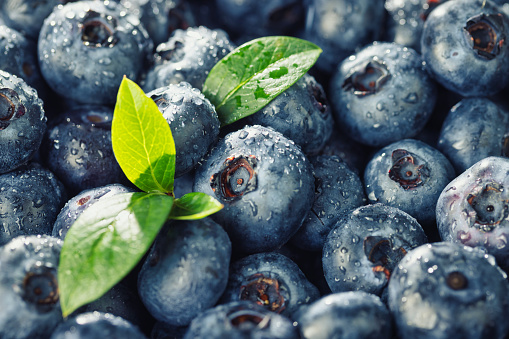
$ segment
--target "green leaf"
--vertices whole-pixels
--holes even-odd
[[[215,105],[222,126],[227,125],[256,112],[262,108],[274,98],[292,85],[312,67],[322,51],[319,47],[308,41],[292,37],[274,36],[255,39],[239,47],[226,56],[213,67],[204,83],[203,92],[208,99]]]
[[[193,220],[206,217],[222,209],[224,205],[214,198],[204,193],[196,192],[186,194],[180,198],[175,199],[173,207],[168,219],[187,220]]]
[[[172,193],[175,169],[175,145],[169,125],[152,99],[148,97],[136,83],[124,77],[119,89],[112,124],[112,146],[116,158],[127,178],[140,189],[146,192],[157,192]]]
[[[100,203],[94,204],[87,208],[71,227],[66,235],[60,257],[58,272],[58,278],[60,294],[60,300],[63,316],[67,316],[79,307],[93,301],[101,296],[122,279],[140,260],[152,244],[157,234],[167,219],[173,204],[173,197],[160,193],[150,193],[138,192],[118,194]]]

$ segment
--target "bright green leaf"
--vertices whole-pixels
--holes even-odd
[[[253,40],[237,48],[216,64],[210,72],[204,84],[203,93],[215,106],[222,125],[227,125],[256,112],[262,108],[278,95],[291,86],[313,66],[322,51],[319,47],[308,41],[292,37],[278,36],[272,36]]]
[[[177,199],[175,199],[173,208],[168,219],[189,220],[193,220],[203,218],[217,212],[224,207],[221,203],[214,198],[206,194],[198,192],[192,192],[194,193],[189,193]]]
[[[175,167],[175,145],[169,125],[152,99],[148,97],[136,83],[124,77],[119,89],[112,124],[112,146],[116,158],[127,178],[139,188],[146,192],[162,192],[166,193],[173,192],[173,187]]]
[[[157,234],[167,219],[173,204],[173,197],[160,193],[147,193],[140,192],[118,194],[88,207],[72,226],[66,235],[60,257],[58,276],[61,308],[65,317],[81,306],[93,301],[101,296],[128,274],[140,260],[152,244]]]

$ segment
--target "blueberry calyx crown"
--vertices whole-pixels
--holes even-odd
[[[48,310],[59,301],[59,292],[55,269],[46,268],[40,272],[28,272],[25,276],[23,280],[21,292],[24,300],[32,304],[34,304],[40,307],[49,307]]]
[[[494,182],[486,184],[478,194],[469,194],[467,197],[467,201],[475,212],[475,219],[474,226],[485,232],[490,232],[501,222],[509,216],[509,201],[502,198],[503,186]]]
[[[311,90],[312,97],[314,100],[313,99],[313,104],[317,107],[320,113],[324,114],[327,112],[328,108],[328,101],[324,92],[322,88],[321,88],[315,84],[316,85],[312,85]]]
[[[456,271],[453,272],[449,273],[446,278],[446,282],[447,286],[454,290],[462,290],[467,288],[468,286],[468,279],[463,273]]]
[[[496,57],[500,52],[501,48],[505,42],[505,38],[502,33],[503,21],[501,14],[486,14],[482,13],[468,19],[464,30],[465,36],[468,42],[477,53],[477,55],[484,59],[490,60]]]
[[[274,273],[257,273],[248,277],[245,282],[240,288],[239,299],[242,300],[252,301],[264,307],[273,312],[280,313],[286,308],[286,290],[277,278]]]
[[[10,124],[10,122],[24,115],[26,111],[25,107],[20,101],[18,94],[13,90],[9,88],[0,88],[0,130],[7,128]]]
[[[246,157],[241,155],[237,157],[233,156],[226,159],[222,166],[221,170],[210,178],[212,190],[215,192],[216,196],[224,201],[230,202],[240,198],[240,197],[249,192],[254,191],[257,187],[257,177],[256,170],[257,160],[255,156],[251,155]]]
[[[109,15],[102,14],[91,10],[88,10],[85,16],[82,23],[80,23],[81,35],[81,39],[84,45],[88,47],[112,47],[119,41],[115,34],[117,24],[116,19]]]
[[[353,94],[357,96],[363,96],[378,93],[391,77],[391,75],[385,63],[378,60],[375,56],[373,59],[363,65],[354,68],[352,72],[347,76],[342,85],[342,88],[346,91],[353,91]]]
[[[238,306],[228,313],[227,318],[231,322],[232,326],[241,330],[249,330],[254,328],[258,328],[262,329],[268,327],[270,320],[270,318],[263,314],[255,310],[247,309],[243,308],[242,306]]]
[[[509,134],[505,134],[502,141],[502,149],[501,156],[505,157],[509,157]]]
[[[389,175],[390,179],[400,184],[401,187],[406,190],[412,189],[423,185],[425,181],[429,178],[430,172],[424,161],[419,157],[414,154],[403,149],[397,149],[392,152],[392,161],[393,165],[389,171]]]
[[[374,264],[372,268],[373,272],[383,272],[387,280],[388,281],[394,268],[399,261],[406,255],[407,251],[402,247],[394,247],[391,240],[381,236],[369,236],[364,239],[363,244],[364,252],[368,260]]]
[[[157,63],[163,63],[169,61],[176,63],[183,59],[185,54],[183,49],[184,43],[178,40],[174,42],[173,47],[167,48],[165,43],[157,47],[155,58]]]
[[[81,115],[81,118],[84,123],[93,125],[94,126],[106,129],[108,130],[111,129],[111,119],[110,115],[104,113],[98,112],[90,111]]]

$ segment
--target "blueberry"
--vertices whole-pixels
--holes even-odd
[[[461,173],[477,162],[489,156],[509,156],[509,115],[488,98],[465,98],[452,107],[442,125],[437,147],[445,155],[446,155],[456,169],[457,173]]]
[[[442,3],[448,0],[385,0],[385,8],[389,14],[387,20],[387,30],[386,34],[389,41],[393,41],[397,43],[414,49],[420,51],[421,37],[424,23],[432,10]]]
[[[191,320],[207,309],[215,305],[226,288],[228,277],[228,269],[231,253],[231,243],[225,231],[209,218],[192,221],[175,221],[168,223],[166,227],[162,229],[155,242],[139,273],[138,280],[138,291],[143,302],[147,309],[154,318],[174,326],[184,326],[189,324]]]
[[[52,172],[37,163],[31,163],[11,172],[0,175],[0,222],[3,232],[0,232],[0,245],[5,244],[16,236],[38,234],[50,234],[55,220],[67,197],[63,185],[55,176]]]
[[[41,99],[38,96],[36,90],[26,84],[24,80],[4,71],[0,71],[0,174],[11,171],[28,162],[35,154],[39,148],[46,130],[46,118]]]
[[[372,294],[360,291],[353,291],[351,292],[333,293],[302,307],[298,312],[295,317],[302,339],[317,339],[340,338],[358,339],[369,338],[384,338],[388,339],[392,338],[392,319],[388,309],[382,302],[379,297]]]
[[[415,50],[393,43],[380,43],[374,42],[343,61],[334,73],[330,86],[330,100],[337,125],[341,130],[353,139],[361,143],[371,146],[380,147],[401,139],[413,137],[423,130],[434,108],[437,94],[436,85],[427,74],[424,68],[421,57]]]
[[[304,21],[305,14],[302,0],[246,0],[242,1],[230,0],[215,0],[218,12],[220,14],[219,21],[223,23],[228,30],[239,37],[245,40],[270,35],[293,35],[304,27]]]
[[[476,163],[449,183],[440,194],[436,207],[436,216],[438,228],[442,239],[474,247],[482,247],[495,257],[499,265],[505,269],[509,269],[509,248],[508,244],[509,230],[509,194],[508,190],[509,184],[509,178],[507,174],[509,170],[509,159],[501,157],[488,157]]]
[[[194,88],[187,82],[182,82],[177,85],[173,84],[152,91],[146,94],[154,100],[163,115],[170,125],[175,144],[176,152],[175,176],[178,177],[193,169],[209,150],[217,141],[219,134],[220,123],[215,108],[205,96],[198,89]]]
[[[271,311],[290,317],[303,305],[312,302],[320,297],[319,291],[314,285],[309,282],[295,262],[282,254],[271,252],[267,252],[249,255],[238,260],[232,263],[229,272],[228,284],[220,301],[221,303],[225,303],[242,300],[251,301],[260,305]]]
[[[314,181],[311,165],[298,146],[278,132],[266,127],[254,125],[229,134],[218,142],[201,165],[197,167],[195,175],[194,191],[205,193],[215,197],[226,206],[211,217],[225,228],[231,238],[234,250],[246,253],[253,253],[273,250],[285,244],[302,224],[312,206],[314,195]]]
[[[506,61],[509,54],[509,48],[505,37],[509,32],[509,19],[496,4],[488,0],[461,0],[459,1],[448,1],[435,8],[430,14],[424,25],[421,41],[422,56],[428,66],[427,70],[436,80],[446,88],[464,96],[489,96],[497,93],[508,84],[509,79],[503,75],[509,71],[509,65]]]
[[[372,41],[380,38],[385,19],[384,1],[374,0],[306,0],[306,24],[303,38],[315,43],[323,49],[323,51],[316,64],[318,68],[326,72],[332,72],[340,62],[351,54],[357,49],[366,45]]]
[[[148,35],[136,16],[127,13],[124,7],[112,1],[79,1],[57,6],[54,10],[46,19],[41,29],[38,45],[39,65],[44,78],[53,90],[62,96],[82,103],[95,104],[113,104],[120,84],[124,75],[133,80],[137,79],[152,49],[153,44]]]
[[[54,7],[63,3],[59,0],[47,0],[43,1],[33,0],[7,0],[0,2],[0,17],[6,25],[18,31],[35,40],[38,38],[40,30],[44,20],[52,11]]]
[[[150,339],[182,339],[187,331],[188,326],[173,326],[168,324],[164,322],[158,321],[154,325],[150,334]]]
[[[113,116],[113,110],[107,106],[85,105],[60,114],[57,118],[53,119],[43,141],[42,154],[45,165],[57,175],[71,194],[75,195],[84,190],[115,183],[127,183],[128,181],[116,159],[113,152],[111,137],[111,123]]]
[[[448,242],[441,242],[419,246],[408,253],[394,271],[389,284],[389,308],[394,317],[399,337],[404,338],[504,338],[509,331],[509,324],[505,319],[509,306],[509,286],[505,275],[484,252],[468,247]]]
[[[52,235],[63,240],[67,232],[72,225],[83,212],[87,208],[95,203],[121,193],[133,192],[133,189],[119,184],[110,184],[107,185],[89,189],[83,191],[66,202],[64,207],[60,211],[55,220],[52,231]]]
[[[381,149],[375,154],[367,165],[364,174],[364,182],[368,198],[371,203],[380,202],[401,209],[416,218],[423,227],[434,226],[435,216],[435,207],[439,196],[443,189],[455,176],[455,171],[447,158],[436,149],[423,142],[413,139],[404,139],[393,143]]]
[[[367,200],[364,191],[364,186],[357,173],[353,170],[337,156],[323,156],[309,157],[314,169],[315,187],[315,196],[312,208],[306,219],[295,235],[291,238],[291,243],[300,248],[310,251],[321,251],[326,238],[332,227],[341,216],[360,206],[364,205]]]
[[[246,124],[251,125],[261,125],[271,127],[296,143],[301,146],[304,153],[308,155],[312,155],[316,154],[324,147],[331,135],[333,130],[333,121],[329,104],[322,86],[316,81],[314,77],[306,73],[303,77],[298,80],[295,84],[279,95],[267,105],[257,112],[243,119]]]
[[[85,339],[106,338],[119,339],[123,338],[136,339],[145,339],[146,337],[139,329],[128,321],[118,316],[109,313],[99,312],[87,312],[66,320],[59,325],[51,335],[50,339]]]
[[[219,29],[213,30],[203,26],[191,27],[184,30],[178,29],[173,32],[168,41],[160,44],[156,47],[156,51],[153,57],[153,64],[148,70],[142,83],[143,89],[147,92],[172,84],[177,84],[183,81],[190,83],[192,86],[201,90],[209,72],[217,62],[234,49],[233,45],[230,41],[228,36],[224,31]]]
[[[374,204],[360,207],[347,214],[335,224],[326,239],[323,250],[322,263],[325,276],[332,292],[363,291],[381,296],[386,301],[387,285],[392,277],[392,273],[398,263],[406,254],[410,250],[427,242],[427,238],[422,228],[414,218],[399,209],[381,204]]]
[[[298,330],[289,319],[279,314],[272,312],[261,306],[248,301],[235,301],[227,304],[219,305],[200,314],[192,322],[183,339],[205,338],[212,339],[246,339],[253,338],[276,339],[299,339]]]
[[[33,235],[29,236],[18,236],[0,248],[0,292],[2,296],[0,300],[0,338],[48,338],[55,327],[62,320],[57,279],[57,270],[62,243],[60,239],[45,235],[41,236]]]

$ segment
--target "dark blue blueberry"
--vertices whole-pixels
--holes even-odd
[[[24,34],[32,39],[37,40],[42,25],[45,19],[52,11],[55,6],[59,5],[63,2],[59,0],[46,0],[42,1],[36,0],[6,0],[0,2],[0,17],[6,25]]]
[[[99,201],[121,193],[133,192],[135,190],[120,184],[110,184],[108,185],[102,186],[85,190],[68,200],[57,216],[52,229],[52,235],[63,240],[68,230],[85,209]]]
[[[39,148],[46,130],[46,117],[42,102],[39,98],[35,89],[27,85],[25,81],[12,74],[6,72],[0,71],[0,174],[11,171],[28,162],[35,154]]]
[[[290,317],[302,306],[311,302],[319,298],[320,294],[317,288],[309,282],[297,264],[283,254],[272,252],[264,252],[250,255],[242,258],[232,263],[229,273],[228,284],[220,301],[221,303],[225,303],[242,300],[251,301],[260,305],[271,311]]]
[[[435,106],[437,92],[435,83],[427,74],[424,68],[421,57],[415,50],[393,43],[380,43],[374,42],[343,61],[335,72],[331,81],[329,96],[337,126],[354,140],[370,146],[380,147],[401,139],[413,137],[423,130]]]
[[[292,244],[305,250],[314,251],[321,251],[326,238],[332,227],[343,214],[348,213],[352,210],[365,204],[366,198],[364,191],[364,186],[357,173],[353,171],[350,167],[337,156],[327,156],[323,155],[309,158],[314,169],[315,189],[315,196],[313,206],[305,221],[291,240]]]
[[[368,198],[371,203],[383,203],[400,209],[415,217],[424,228],[434,224],[435,218],[435,207],[439,196],[443,189],[455,176],[455,172],[449,160],[436,149],[421,141],[412,139],[404,139],[393,143],[379,150],[372,158],[366,167],[364,174],[364,182]]]
[[[111,137],[111,123],[113,116],[113,110],[105,106],[82,106],[66,112],[54,119],[48,129],[41,148],[41,152],[45,165],[56,174],[66,187],[72,196],[84,190],[115,183],[124,183],[128,182],[113,153]]]
[[[509,248],[508,244],[509,234],[509,178],[507,174],[509,170],[509,159],[501,157],[488,157],[476,163],[449,183],[440,194],[436,207],[436,217],[438,229],[441,237],[444,241],[450,241],[473,247],[482,247],[495,257],[499,265],[507,271],[509,267]]]
[[[231,243],[225,231],[209,218],[192,221],[176,221],[170,222],[162,229],[155,242],[139,273],[138,280],[138,291],[143,303],[154,318],[174,326],[184,326],[189,324],[191,320],[205,310],[215,305],[226,288],[231,254]]]
[[[135,326],[128,321],[120,317],[109,313],[99,312],[86,312],[71,318],[67,319],[59,325],[51,335],[50,339],[95,339],[100,338],[123,339],[146,339],[146,336]]]
[[[305,0],[307,14],[305,31],[303,35],[304,39],[313,42],[322,48],[323,52],[317,62],[316,66],[326,72],[332,72],[342,60],[352,54],[356,49],[360,48],[369,43],[380,38],[383,29],[386,13],[384,9],[384,1],[376,0]]]
[[[215,108],[205,96],[196,88],[191,87],[190,83],[182,82],[177,85],[173,84],[152,91],[146,94],[154,100],[162,114],[168,122],[170,126],[175,144],[176,152],[175,177],[178,177],[193,169],[196,165],[205,155],[211,147],[218,140],[220,124]]]
[[[389,295],[389,308],[394,317],[398,333],[400,338],[466,339],[471,338],[505,338],[509,330],[509,325],[505,316],[509,310],[509,285],[505,275],[495,264],[493,258],[482,251],[448,242],[441,242],[423,245],[408,252],[394,271],[388,287]]]
[[[489,0],[461,0],[457,1],[448,1],[435,8],[430,14],[425,22],[421,39],[421,51],[430,75],[446,88],[464,96],[489,96],[495,94],[501,90],[508,84],[509,78],[505,76],[509,71],[509,64],[507,60],[509,53],[509,49],[506,36],[509,32],[509,19],[496,4]]]
[[[392,338],[392,319],[388,309],[382,302],[379,297],[372,294],[360,291],[336,293],[325,296],[314,302],[301,308],[295,316],[302,339],[320,339],[339,338],[358,339],[373,338],[388,339]]]
[[[163,322],[159,321],[154,325],[150,334],[150,339],[182,339],[187,331],[188,326],[173,326]]]
[[[147,92],[173,84],[177,84],[183,81],[188,82],[194,87],[201,90],[209,72],[215,64],[234,49],[233,45],[230,41],[228,36],[224,31],[219,29],[213,30],[203,26],[191,27],[185,30],[179,29],[175,30],[167,42],[159,44],[156,48],[153,64],[146,73],[143,83],[143,89]]]
[[[1,228],[0,237],[0,245],[3,245],[15,237],[23,235],[42,234],[50,234],[57,216],[65,202],[67,197],[63,185],[55,176],[52,172],[37,163],[30,163],[11,172],[0,175],[0,224]]]
[[[292,141],[270,128],[255,125],[246,127],[238,131],[229,134],[218,142],[201,165],[197,167],[195,175],[194,191],[205,193],[215,197],[225,205],[223,209],[211,216],[228,232],[235,250],[240,252],[251,253],[274,250],[286,243],[302,224],[311,208],[314,197],[314,181],[311,165],[298,146]]]
[[[489,156],[509,156],[509,115],[488,98],[465,98],[452,107],[445,120],[442,126],[438,142],[438,148],[451,162],[456,169],[457,173],[461,173],[477,162]]]
[[[396,208],[380,204],[374,204],[360,207],[346,215],[335,224],[325,241],[322,260],[324,274],[332,292],[357,291],[363,291],[381,296],[386,301],[387,285],[397,264],[406,254],[410,250],[427,242],[427,238],[422,228],[416,220],[408,214]]]
[[[420,52],[421,37],[424,23],[433,9],[448,0],[385,0],[385,8],[388,12],[387,27],[386,35],[388,40],[414,49]]]
[[[113,1],[80,1],[57,6],[44,22],[38,42],[39,65],[44,78],[53,90],[62,96],[82,103],[95,104],[111,104],[115,102],[118,89],[124,75],[130,79],[136,80],[142,69],[153,46],[148,34],[135,15],[129,13],[120,5]]]
[[[298,80],[295,84],[279,95],[266,106],[254,114],[242,120],[249,125],[261,125],[271,127],[296,143],[301,146],[304,153],[308,155],[313,155],[321,151],[331,136],[333,129],[333,121],[329,104],[322,86],[316,81],[314,77],[306,73],[303,77]]]
[[[305,15],[303,0],[245,0],[241,1],[231,0],[215,0],[218,13],[220,15],[219,20],[232,34],[244,40],[248,40],[259,37],[277,35],[294,35],[304,27]]]
[[[60,307],[57,277],[57,270],[62,243],[60,239],[45,235],[41,236],[19,236],[0,248],[0,292],[2,296],[0,300],[0,337],[5,339],[40,338],[48,338],[53,330],[62,319],[62,312]]]
[[[225,304],[219,305],[200,314],[192,321],[184,339],[206,338],[211,339],[252,339],[256,338],[273,339],[300,339],[297,328],[293,324],[291,320],[279,314],[272,312],[261,306],[251,302],[245,301],[236,301]]]

